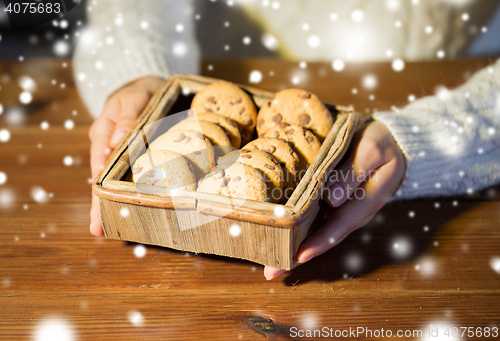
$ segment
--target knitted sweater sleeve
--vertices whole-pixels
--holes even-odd
[[[391,132],[406,158],[406,174],[396,196],[404,199],[462,194],[469,193],[500,183],[500,59],[495,64],[478,72],[463,85],[453,91],[444,91],[437,96],[426,97],[412,103],[398,112],[382,112],[374,114],[374,119],[383,122]]]
[[[145,1],[125,0],[107,0],[96,2],[88,2],[87,10],[89,25],[79,39],[73,62],[73,70],[78,89],[85,103],[94,117],[99,116],[109,95],[130,81],[147,76],[155,76],[167,78],[175,73],[197,73],[199,54],[195,37],[192,10],[189,0],[149,0]]]

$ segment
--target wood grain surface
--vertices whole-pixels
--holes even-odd
[[[88,127],[92,121],[74,87],[69,61],[56,60],[0,61],[0,101],[4,109],[0,119],[0,128],[11,132],[10,140],[0,144],[0,171],[8,176],[0,190],[0,340],[32,340],[46,332],[56,341],[61,336],[73,335],[72,340],[237,340],[292,339],[289,328],[342,330],[360,327],[376,330],[423,330],[426,339],[429,327],[500,327],[500,257],[500,205],[497,187],[470,196],[390,203],[368,225],[354,233],[331,251],[272,281],[266,281],[260,265],[222,257],[183,253],[165,248],[146,247],[143,258],[136,257],[140,245],[94,237],[89,234],[90,184]],[[276,91],[286,87],[299,86],[317,94],[324,102],[353,105],[361,115],[406,105],[410,94],[420,97],[434,93],[436,86],[456,87],[490,60],[472,60],[408,63],[402,72],[394,72],[389,63],[347,64],[344,72],[333,72],[330,63],[308,64],[306,69],[300,69],[298,63],[256,59],[241,61],[209,61],[202,64],[202,74],[249,85],[248,76],[253,69],[263,73],[262,83],[257,85],[265,90]],[[29,105],[20,105],[18,80],[24,74],[36,80],[37,88]],[[244,321],[248,314],[271,319],[276,334],[263,335],[251,329]],[[378,78],[378,86],[370,92],[362,87],[362,77],[371,73]],[[47,203],[37,203],[30,192],[39,186],[47,193]],[[394,244],[409,248],[406,255],[398,256]],[[64,129],[64,122],[70,119],[76,124],[72,130]],[[64,165],[63,160],[68,155],[74,160],[71,166]],[[302,80],[297,86],[291,82],[294,74]],[[51,126],[45,131],[39,126],[44,120]],[[355,339],[381,339],[362,335]]]

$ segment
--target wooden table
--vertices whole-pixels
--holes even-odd
[[[0,102],[4,107],[0,125],[11,133],[10,140],[0,144],[0,171],[7,175],[7,181],[0,188],[0,340],[30,339],[48,333],[50,341],[72,333],[73,339],[182,340],[216,339],[233,340],[262,340],[266,337],[249,328],[243,319],[251,314],[273,320],[269,324],[270,339],[287,339],[294,330],[332,328],[333,332],[362,327],[375,331],[422,330],[426,336],[431,323],[442,334],[446,327],[500,327],[500,276],[498,272],[500,252],[500,206],[497,187],[466,197],[392,203],[386,206],[367,227],[359,230],[330,252],[273,281],[265,281],[260,265],[216,256],[191,254],[150,246],[143,258],[135,257],[135,244],[93,237],[89,233],[90,184],[88,128],[92,120],[79,98],[73,82],[69,61],[51,60],[30,60],[23,62],[1,61],[0,66]],[[404,106],[410,94],[420,97],[434,93],[436,86],[456,87],[489,61],[479,60],[408,63],[402,72],[394,72],[389,63],[348,64],[343,72],[334,72],[329,63],[309,64],[303,70],[298,64],[273,60],[203,62],[202,74],[246,84],[251,70],[260,70],[263,76],[260,88],[276,91],[284,87],[299,86],[318,94],[325,102],[352,105],[362,114]],[[38,84],[30,105],[20,105],[18,79],[23,75],[29,75]],[[378,86],[370,91],[363,89],[362,79],[367,73],[378,77]],[[39,186],[47,195],[47,204],[36,203],[31,194]],[[399,258],[394,255],[395,245],[410,248],[408,256]],[[64,126],[65,120],[73,120],[75,127],[68,131]],[[72,156],[73,164],[67,167],[62,161],[68,156]],[[43,121],[50,123],[47,130],[40,129]],[[298,77],[299,85],[292,84],[293,77]]]

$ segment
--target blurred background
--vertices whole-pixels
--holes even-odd
[[[291,60],[324,60],[340,56],[347,60],[388,60],[394,56],[409,59],[431,59],[465,57],[486,57],[500,54],[500,2],[496,0],[396,0],[313,1],[228,0],[189,0],[197,39],[203,59],[235,59],[249,57],[279,57]],[[39,57],[67,58],[72,56],[76,44],[87,24],[86,10],[99,3],[95,0],[81,0],[79,4],[65,16],[29,30],[12,34],[6,12],[0,11],[0,58]],[[417,31],[425,37],[426,46],[420,46],[422,50],[433,50],[425,55],[401,51],[401,46],[414,39]],[[448,29],[435,30],[444,23]],[[417,6],[427,6],[424,10],[416,11]],[[4,8],[3,0],[0,0],[0,7]],[[417,18],[423,13],[426,19]],[[114,17],[108,20],[112,25]]]

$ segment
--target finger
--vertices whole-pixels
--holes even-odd
[[[90,132],[91,142],[91,168],[92,178],[95,178],[103,167],[111,151],[109,144],[110,133],[114,127],[114,123],[104,116],[103,116],[94,122]],[[92,203],[90,215],[90,232],[96,236],[102,236],[103,234],[98,198],[92,193]]]
[[[285,272],[287,271],[282,269],[281,269],[270,266],[265,266],[264,271],[264,275],[267,280],[271,280],[278,277]]]
[[[103,168],[105,163],[111,152],[111,148],[109,144],[111,134],[115,126],[114,122],[105,116],[102,116],[94,122],[91,131],[91,147],[90,151],[91,153],[91,159],[90,163],[91,165],[92,177],[94,178],[98,175],[99,171]]]
[[[110,141],[110,146],[114,149],[121,141],[138,117],[148,102],[151,96],[148,92],[139,91],[129,93],[125,93],[118,98],[119,106],[119,113],[116,120],[116,126],[112,134]]]
[[[97,196],[93,194],[92,195],[92,204],[90,214],[91,221],[90,226],[90,232],[95,236],[103,236],[104,232],[102,226],[100,211],[99,200]]]
[[[373,177],[360,186],[353,199],[349,201],[334,211],[325,224],[314,234],[302,244],[297,254],[298,263],[304,263],[325,252],[339,243],[353,231],[367,223],[386,203],[399,185],[399,181],[394,181],[394,178],[401,179],[403,172],[399,159],[394,159],[378,169]]]

